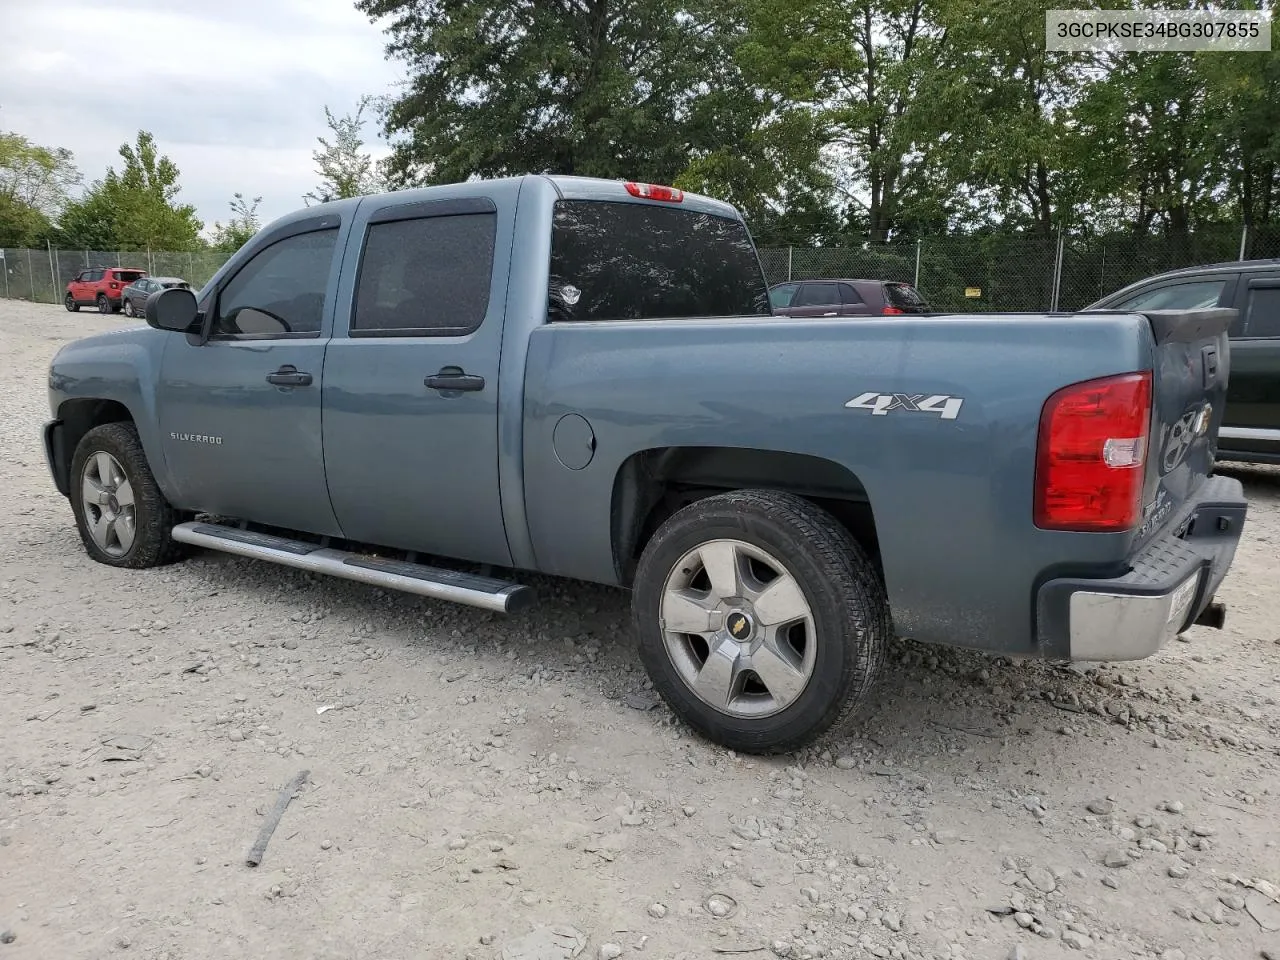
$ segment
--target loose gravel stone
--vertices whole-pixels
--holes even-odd
[[[1169,877],[1176,879],[1185,879],[1190,873],[1189,867],[1185,862],[1179,861],[1169,865],[1167,870]]]
[[[1029,882],[1037,889],[1046,894],[1054,892],[1057,888],[1057,882],[1052,872],[1042,867],[1032,867],[1027,871],[1026,876]]]
[[[1103,856],[1103,862],[1105,866],[1112,868],[1118,868],[1127,867],[1130,863],[1130,858],[1128,850],[1122,847],[1114,847],[1108,849]]]
[[[668,907],[661,903],[655,902],[648,907],[647,911],[650,916],[656,919],[662,919],[666,917],[668,912]]]
[[[599,960],[615,960],[622,956],[623,950],[621,946],[617,944],[606,942],[601,945],[598,952]]]
[[[1107,816],[1113,813],[1114,809],[1114,804],[1111,800],[1101,799],[1089,802],[1087,808],[1090,813],[1101,816]]]
[[[5,944],[10,944],[15,942],[17,938],[17,934],[11,930],[5,929],[7,930],[0,931],[0,943]]]

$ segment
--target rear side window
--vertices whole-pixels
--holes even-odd
[[[456,336],[471,333],[481,325],[489,305],[497,215],[486,213],[407,219],[370,225],[364,248],[351,327],[351,336]]]
[[[142,271],[130,270],[114,270],[116,279],[127,284],[132,283],[143,276]]]
[[[257,338],[279,338],[317,336],[320,330],[338,229],[324,229],[284,238],[262,249],[252,256],[220,291],[217,312],[210,334],[222,337],[249,336]]]
[[[753,244],[743,222],[674,206],[591,200],[561,200],[555,205],[548,312],[552,322],[698,318],[771,314],[766,284]]]
[[[1144,291],[1118,303],[1111,309],[1128,310],[1185,309],[1211,308],[1217,306],[1226,282],[1224,279],[1215,280],[1193,281],[1168,285]]]
[[[884,287],[885,295],[888,302],[893,305],[902,308],[913,307],[918,308],[926,306],[926,302],[912,285],[901,283],[886,283]]]
[[[807,307],[837,305],[841,303],[840,294],[836,283],[828,282],[811,282],[803,285],[793,304],[796,307]]]
[[[855,288],[851,284],[843,283],[839,285],[842,303],[846,305],[860,305],[864,303],[863,299]]]
[[[1275,286],[1267,286],[1251,287],[1249,291],[1243,335],[1248,338],[1280,338],[1280,283]]]

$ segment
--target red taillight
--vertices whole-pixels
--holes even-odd
[[[1151,373],[1147,371],[1098,379],[1072,385],[1053,394],[1044,405],[1040,420],[1036,468],[1034,518],[1037,528],[1080,531],[1123,531],[1136,525],[1140,515],[1151,411]]]
[[[680,203],[683,199],[683,191],[672,187],[633,182],[626,182],[625,187],[632,196],[651,200]]]
[[[905,315],[905,311],[892,305],[885,305],[882,310],[882,315]]]

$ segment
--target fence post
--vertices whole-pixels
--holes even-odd
[[[85,249],[84,254],[85,268],[87,269],[91,266],[89,256],[89,252]]]
[[[28,282],[30,294],[32,302],[36,302],[34,283],[34,276],[32,264],[31,250],[27,247],[28,273]]]
[[[52,249],[51,240],[47,239],[46,241],[51,271],[51,279],[53,283],[52,302],[57,304],[57,293],[61,285],[59,273],[55,258]]]
[[[1064,236],[1061,226],[1058,231],[1058,240],[1056,258],[1053,280],[1050,312],[1057,312],[1059,303],[1063,261],[1064,245]]]
[[[9,299],[8,262],[2,249],[0,249],[0,265],[3,269],[5,289],[5,298]]]
[[[788,246],[788,257],[787,280],[789,283],[792,279],[793,273],[793,246]]]
[[[916,249],[915,270],[913,286],[918,290],[919,284],[921,257],[921,239],[918,238],[916,242]]]
[[[1238,260],[1242,262],[1245,258],[1247,243],[1248,229],[1248,225],[1246,222],[1242,227],[1241,237]]]

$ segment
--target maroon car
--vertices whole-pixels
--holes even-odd
[[[780,283],[770,287],[770,299],[774,314],[793,317],[874,316],[929,313],[931,308],[911,284],[891,281],[856,279],[819,279]]]

